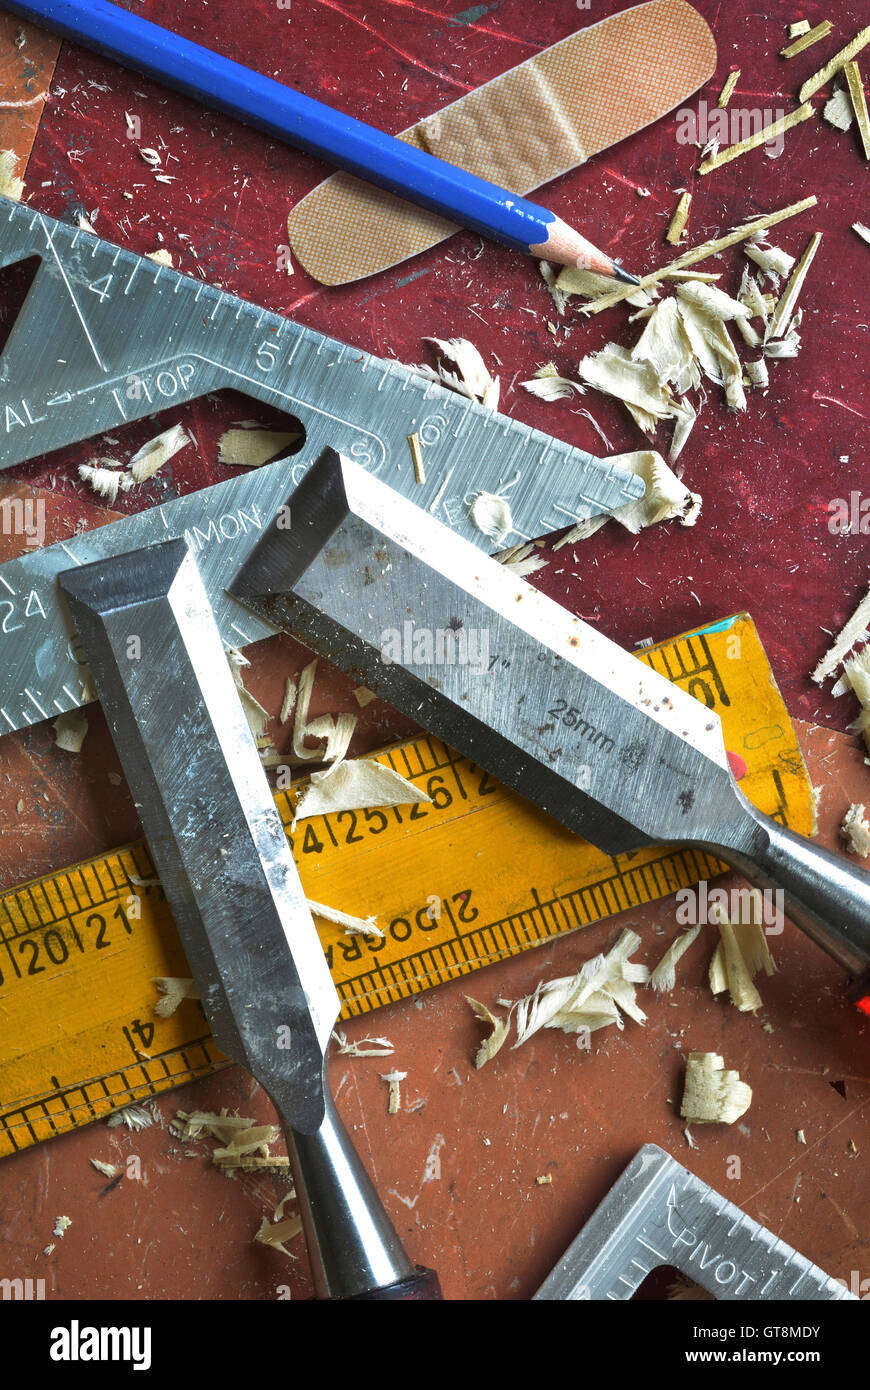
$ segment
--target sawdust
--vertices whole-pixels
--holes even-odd
[[[525,577],[547,567],[549,562],[536,553],[540,546],[540,542],[530,541],[509,548],[497,554],[494,558],[512,573],[520,577]]]
[[[548,402],[571,397],[575,394],[581,395],[585,394],[585,388],[581,383],[560,375],[552,362],[538,366],[531,379],[519,383],[521,387],[531,394]]]
[[[741,74],[739,69],[735,69],[730,72],[724,84],[717,101],[717,107],[722,108],[728,107],[727,106],[739,80]]]
[[[312,914],[335,925],[343,926],[347,935],[361,935],[378,940],[385,940],[384,932],[377,926],[377,920],[375,916],[364,918],[351,915],[310,899],[306,898],[306,902]]]
[[[90,1158],[90,1163],[99,1173],[108,1178],[113,1178],[117,1176],[120,1171],[115,1165],[95,1158]]]

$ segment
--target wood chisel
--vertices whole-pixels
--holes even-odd
[[[326,1051],[340,1005],[193,556],[181,539],[66,572],[59,578],[90,660],[92,672],[204,1005],[217,1045],[262,1083],[282,1119],[318,1297],[334,1299],[421,1300],[441,1297],[435,1274],[412,1266],[337,1114],[326,1078]]]
[[[857,1301],[839,1280],[832,1278],[681,1165],[655,1144],[644,1144],[594,1212],[533,1298],[541,1301],[630,1300],[652,1270],[665,1266],[675,1268],[719,1300]]]
[[[374,916],[385,937],[348,936],[340,926],[315,918],[344,1018],[367,1013],[554,940],[614,913],[632,910],[718,875],[724,866],[703,852],[681,847],[655,847],[618,857],[605,855],[428,734],[371,756],[430,796],[429,803],[331,812],[293,822],[307,777],[274,796],[308,898]],[[205,1026],[199,1003],[189,998],[166,1017],[155,1013],[156,978],[191,976],[146,844],[141,840],[0,893],[0,1157],[185,1083],[223,1063]],[[813,833],[813,795],[797,742],[754,625],[743,613],[636,653],[636,657],[719,711],[728,748],[738,749],[748,768],[740,784],[755,805],[803,834]]]
[[[641,665],[628,653],[357,466],[328,449],[291,498],[293,526],[268,530],[231,586],[234,595],[348,672],[577,833],[613,854],[656,843],[687,843],[713,852],[763,890],[783,891],[786,915],[843,966],[854,982],[850,996],[870,1012],[870,875],[786,829],[756,810],[740,791],[729,767],[720,719],[703,704]]]

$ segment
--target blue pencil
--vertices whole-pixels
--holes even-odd
[[[0,0],[1,7],[115,60],[349,172],[511,248],[547,260],[591,270],[632,284],[638,281],[551,211],[430,155],[104,0]]]

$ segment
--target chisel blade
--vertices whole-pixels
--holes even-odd
[[[323,1120],[325,1055],[339,1002],[194,559],[184,540],[175,540],[64,572],[59,579],[89,658],[92,673],[204,1006],[217,1046],[261,1082],[290,1126],[306,1135],[317,1130]]]
[[[292,497],[290,529],[270,528],[255,548],[230,587],[234,595],[344,669],[577,832],[611,853],[667,840],[714,840],[724,821],[739,811],[739,793],[730,775],[719,716],[550,599],[446,530],[440,523],[331,450],[326,452]]]

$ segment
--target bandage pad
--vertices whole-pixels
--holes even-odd
[[[652,0],[573,34],[404,131],[398,137],[431,154],[524,196],[665,115],[711,77],[716,65],[716,44],[706,21],[684,0]],[[343,284],[382,271],[435,245],[459,229],[455,224],[341,172],[322,182],[291,211],[287,224],[291,247],[308,273],[325,285]]]

